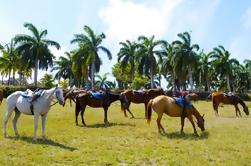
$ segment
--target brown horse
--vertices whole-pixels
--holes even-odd
[[[198,136],[197,130],[196,130],[193,118],[194,115],[197,120],[197,123],[201,130],[203,131],[205,130],[204,125],[204,114],[202,117],[200,114],[194,106],[191,106],[191,108],[187,107],[186,108],[184,113],[182,113],[183,108],[176,104],[175,100],[172,98],[167,96],[163,96],[163,95],[150,100],[148,104],[147,111],[148,114],[147,119],[148,123],[150,124],[152,112],[152,109],[158,114],[157,123],[158,128],[159,132],[165,134],[165,131],[162,125],[161,124],[161,119],[164,113],[172,117],[181,117],[181,134],[184,134],[183,130],[184,126],[184,119],[187,117],[191,123],[193,127],[195,136]]]
[[[238,113],[241,117],[240,109],[239,111],[238,104],[242,105],[243,109],[243,110],[247,116],[248,114],[249,116],[249,112],[248,108],[244,102],[240,97],[233,95],[231,95],[229,96],[221,92],[215,92],[208,96],[209,99],[211,96],[212,100],[213,106],[215,113],[216,116],[219,116],[218,111],[218,107],[220,103],[226,104],[230,104],[235,106],[236,115],[238,118]]]
[[[64,99],[65,103],[62,105],[64,106],[66,102],[67,99],[71,100],[70,101],[70,106],[72,106],[72,101],[76,103],[75,98],[78,94],[83,93],[87,93],[87,91],[82,89],[72,89],[68,90],[64,90]]]
[[[87,105],[94,108],[103,107],[104,111],[104,120],[105,126],[106,128],[108,124],[107,113],[108,109],[111,103],[112,103],[115,101],[120,100],[120,101],[122,105],[122,99],[121,95],[117,94],[113,94],[109,92],[105,92],[105,97],[102,99],[98,99],[94,98],[90,92],[86,92],[88,93],[81,93],[77,95],[75,99],[76,99],[75,116],[76,120],[75,118],[76,125],[78,125],[78,116],[81,111],[81,116],[83,125],[86,126],[84,119],[84,115],[85,109]]]
[[[126,90],[123,92],[121,94],[124,99],[123,101],[124,101],[122,108],[122,109],[124,112],[125,117],[127,117],[126,110],[130,113],[132,118],[134,118],[134,116],[130,110],[129,108],[131,103],[132,102],[137,104],[142,103],[144,103],[145,107],[145,117],[147,117],[147,111],[146,113],[147,107],[147,103],[148,105],[149,100],[161,95],[165,95],[163,89],[151,89],[149,90],[145,90],[141,92],[139,92],[132,90]]]

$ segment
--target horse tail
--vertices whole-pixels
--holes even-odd
[[[147,109],[147,122],[149,125],[151,121],[152,109],[152,105],[153,99],[152,99],[148,102]]]

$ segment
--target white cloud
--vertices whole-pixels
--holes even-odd
[[[118,0],[109,0],[108,6],[104,7],[99,14],[101,18],[107,26],[107,30],[106,35],[118,41],[123,41],[127,39],[132,40],[141,35],[149,36],[153,34],[158,37],[162,37],[169,27],[170,16],[172,15],[172,11],[182,2],[182,0],[176,1],[169,1],[171,0],[163,1],[164,0],[158,1],[158,5],[154,6],[148,6],[145,4],[137,3],[132,1]]]

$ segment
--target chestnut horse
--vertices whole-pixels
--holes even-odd
[[[3,91],[4,90],[0,89],[0,106],[2,102],[4,97]]]
[[[202,117],[200,114],[197,110],[193,105],[189,108],[190,107],[186,107],[185,112],[182,112],[183,108],[177,104],[176,103],[174,99],[174,98],[162,95],[150,100],[147,107],[147,122],[150,124],[152,112],[152,109],[158,114],[157,123],[158,128],[159,132],[165,134],[165,131],[162,125],[161,124],[161,119],[164,113],[172,117],[181,117],[181,134],[184,134],[183,130],[184,126],[184,121],[186,117],[188,118],[191,123],[193,127],[195,136],[199,136],[198,135],[193,119],[193,115],[197,119],[197,123],[199,128],[203,131],[205,130],[204,125],[204,114]]]
[[[134,90],[126,90],[123,92],[121,94],[124,99],[123,101],[124,101],[122,108],[122,109],[124,112],[125,117],[127,117],[126,110],[130,113],[132,118],[134,118],[134,116],[130,110],[129,108],[131,103],[132,102],[137,104],[142,103],[144,103],[145,107],[145,119],[147,116],[147,111],[146,113],[147,107],[147,105],[149,100],[161,95],[165,95],[163,89],[151,89],[149,90],[145,90],[141,92],[138,92]]]
[[[75,99],[76,99],[75,116],[76,120],[75,118],[76,125],[78,125],[78,116],[81,111],[82,124],[85,126],[86,126],[84,119],[84,115],[85,109],[87,105],[94,108],[103,107],[104,111],[104,119],[105,127],[107,127],[108,126],[107,113],[109,107],[111,103],[116,102],[114,101],[120,100],[120,101],[122,105],[122,99],[121,95],[117,94],[113,94],[109,92],[105,92],[105,97],[102,99],[98,99],[94,98],[90,92],[86,92],[88,93],[81,93],[77,95]]]
[[[236,115],[238,118],[238,113],[241,117],[240,109],[239,111],[238,104],[240,104],[243,108],[243,110],[247,116],[248,114],[249,116],[249,112],[248,108],[244,102],[240,97],[233,95],[228,96],[225,94],[221,92],[215,92],[208,96],[209,99],[211,96],[212,100],[213,106],[215,113],[216,116],[219,116],[218,111],[218,107],[220,103],[226,104],[230,104],[235,106]]]

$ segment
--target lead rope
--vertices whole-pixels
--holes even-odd
[[[58,103],[58,102],[57,100],[54,104],[50,105],[50,107],[51,107]]]

